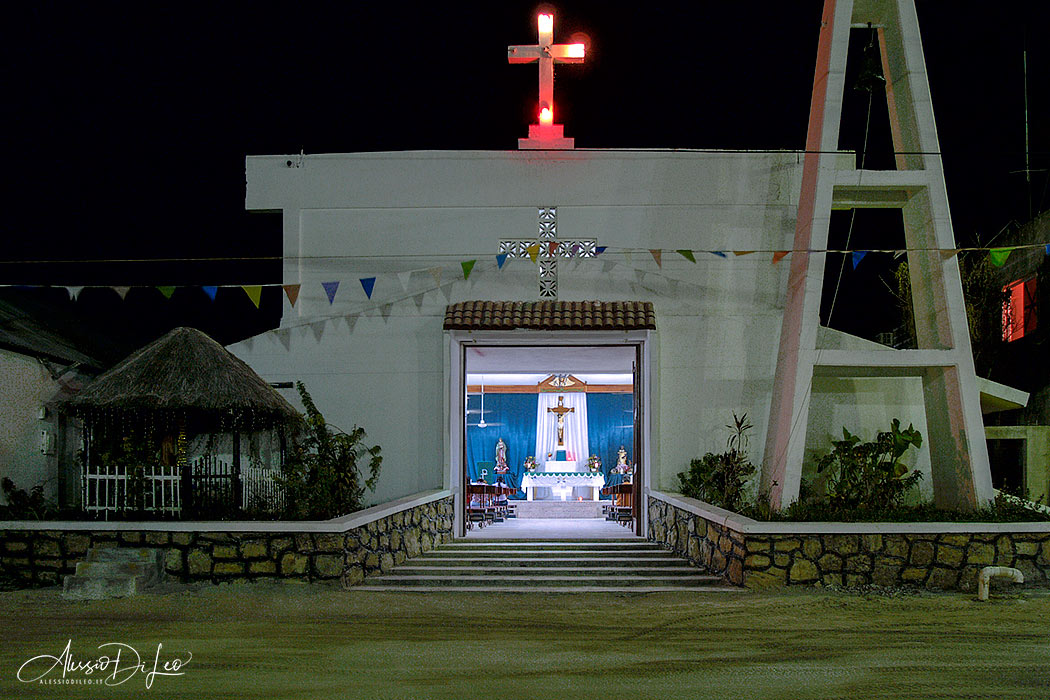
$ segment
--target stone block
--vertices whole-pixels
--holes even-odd
[[[868,553],[858,553],[847,557],[845,563],[845,571],[848,573],[870,573],[874,567],[873,555]]]
[[[395,552],[404,550],[404,540],[401,532],[397,530],[390,533],[389,542],[390,549]]]
[[[59,581],[59,572],[54,570],[42,570],[37,572],[36,578],[38,582],[48,585],[56,585]]]
[[[816,562],[821,571],[826,574],[830,572],[842,572],[844,564],[844,559],[837,554],[829,552],[820,557]]]
[[[379,549],[383,551],[390,551],[390,538],[388,534],[384,534],[379,536]]]
[[[845,575],[845,585],[849,587],[857,587],[869,584],[870,582],[869,578],[864,574],[853,573]]]
[[[712,552],[709,565],[712,573],[716,574],[720,574],[724,573],[728,562],[723,552],[715,547]]]
[[[912,544],[910,555],[910,563],[915,566],[922,567],[928,566],[933,562],[934,556],[934,547],[932,543],[928,541],[917,541]]]
[[[300,553],[310,552],[314,550],[313,542],[311,536],[306,533],[296,533],[294,536],[295,550]]]
[[[359,584],[365,579],[365,573],[363,569],[360,565],[352,565],[347,567],[341,576],[341,582],[344,587],[347,587]]]
[[[1040,545],[1038,542],[1024,541],[1018,541],[1014,543],[1014,549],[1018,557],[1034,558],[1039,555]]]
[[[223,532],[203,532],[199,534],[199,539],[215,543],[230,543],[235,541],[231,534]]]
[[[379,555],[371,552],[366,554],[364,562],[364,567],[366,571],[371,572],[379,569],[380,563]]]
[[[749,570],[763,570],[768,568],[772,565],[772,560],[767,554],[748,554],[744,561],[744,567]]]
[[[861,536],[861,540],[862,550],[873,553],[881,551],[883,544],[883,536],[880,534],[867,534]]]
[[[124,531],[119,533],[119,539],[122,543],[131,544],[141,544],[143,541],[143,533],[139,531]]]
[[[748,553],[767,553],[771,551],[772,545],[771,540],[748,537],[745,542],[745,545]]]
[[[399,565],[403,563],[407,560],[407,556],[403,550],[398,550],[393,553],[395,564]]]
[[[971,538],[969,534],[949,533],[947,534],[943,534],[938,537],[938,542],[951,546],[964,548],[969,545]]]
[[[411,530],[404,535],[404,547],[406,552],[409,557],[418,557],[421,552],[419,534],[417,531]]]
[[[957,569],[939,567],[934,567],[927,582],[926,587],[943,590],[954,590],[957,585],[960,573]]]
[[[58,541],[49,539],[41,539],[34,542],[33,550],[33,554],[35,558],[46,557],[61,557],[61,550]]]
[[[241,548],[242,556],[246,559],[265,559],[268,555],[268,549],[266,540],[250,540],[242,543]]]
[[[245,567],[244,562],[234,561],[215,562],[213,573],[216,575],[228,576],[237,575],[243,575]]]
[[[58,570],[63,568],[63,559],[57,558],[48,558],[46,559],[36,559],[34,563],[36,567],[41,569]]]
[[[860,550],[860,538],[856,535],[829,535],[824,538],[825,551],[831,551],[843,556],[856,553]]]
[[[831,585],[844,586],[846,581],[844,573],[823,573],[820,580],[816,585],[819,587],[821,585]]]
[[[741,560],[734,558],[729,561],[726,573],[726,578],[731,584],[738,585],[743,585],[744,579],[743,567]]]
[[[343,556],[340,554],[318,554],[313,557],[313,568],[315,575],[319,578],[325,579],[336,578],[341,576],[344,567]]]
[[[823,543],[819,537],[806,537],[802,543],[802,552],[806,558],[812,561],[817,561],[823,553]]]
[[[963,563],[964,557],[964,549],[946,544],[938,544],[936,548],[936,563],[953,569],[957,568]]]
[[[876,563],[872,575],[872,582],[880,586],[884,586],[888,587],[897,585],[901,566],[885,562],[881,560]]]
[[[29,546],[28,542],[17,540],[6,540],[4,543],[4,550],[7,552],[23,552],[28,550]]]
[[[234,545],[216,545],[213,547],[212,554],[213,558],[220,560],[234,560],[239,558],[237,547]]]
[[[315,547],[317,551],[331,553],[343,551],[343,535],[335,533],[323,533],[314,536]]]
[[[792,563],[789,570],[788,579],[790,583],[807,583],[815,581],[819,578],[819,573],[815,564],[811,561],[803,557],[797,556]]]
[[[903,567],[900,572],[900,578],[903,582],[910,583],[922,583],[926,578],[929,572],[929,570],[925,568],[915,567]]]
[[[883,537],[883,551],[887,556],[896,557],[902,559],[906,559],[908,555],[909,545],[902,535],[887,535]]]
[[[292,548],[293,544],[292,538],[288,537],[275,537],[270,540],[270,545],[271,551],[274,556],[278,555]]]
[[[171,533],[165,532],[147,532],[145,535],[146,544],[157,546],[166,546],[170,544],[171,537]]]
[[[179,546],[188,546],[192,544],[193,540],[193,533],[185,532],[174,532],[172,535],[172,543]]]
[[[799,549],[801,543],[799,539],[795,538],[775,538],[773,544],[774,550],[778,552],[791,552]]]
[[[306,573],[309,561],[308,557],[304,554],[296,552],[287,552],[280,558],[280,571],[282,576],[301,576]]]
[[[1014,556],[1013,543],[1011,539],[1008,535],[1001,535],[996,540],[996,564],[1008,566],[1012,565]]]
[[[786,568],[790,566],[791,558],[789,554],[782,552],[776,552],[773,556],[775,566],[782,568]]]
[[[394,560],[393,555],[388,552],[382,554],[380,558],[380,570],[384,572],[388,572],[392,570],[395,564]]]
[[[420,548],[422,552],[426,552],[432,550],[434,547],[433,539],[430,534],[426,532],[422,532],[420,535]]]
[[[193,549],[188,552],[186,559],[188,573],[193,576],[207,575],[211,573],[211,567],[212,561],[210,556],[205,552],[199,549]]]
[[[277,567],[275,561],[265,560],[260,561],[252,561],[248,563],[248,574],[270,575],[275,574]]]
[[[171,548],[165,552],[164,565],[164,570],[174,575],[182,575],[184,571],[183,551]]]
[[[392,518],[394,528],[402,528],[404,525],[405,514],[403,510],[399,512],[394,514]]]
[[[967,564],[979,566],[987,566],[992,565],[995,559],[995,550],[994,546],[988,543],[975,541],[970,544],[966,554],[966,560]]]
[[[78,557],[86,554],[91,542],[90,537],[86,535],[75,533],[67,533],[64,537],[65,552],[67,556]]]
[[[744,584],[748,589],[760,590],[772,588],[783,587],[786,583],[786,570],[776,568],[763,571],[748,571],[744,580]]]

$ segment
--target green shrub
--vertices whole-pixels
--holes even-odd
[[[366,435],[364,429],[355,425],[348,434],[327,424],[302,382],[296,384],[306,412],[294,435],[279,481],[286,491],[287,517],[305,519],[331,519],[362,509],[365,490],[374,490],[381,468],[382,459],[380,446],[367,447],[362,442]],[[361,469],[367,460],[369,476],[363,480]]]
[[[906,493],[923,477],[918,471],[910,471],[900,459],[911,446],[921,447],[922,435],[911,425],[902,432],[899,420],[893,419],[890,431],[879,432],[874,441],[864,442],[843,427],[843,440],[833,442],[832,452],[820,458],[817,464],[817,472],[825,475],[823,482],[826,503],[832,511],[866,511],[883,510],[900,505]]]
[[[746,501],[745,487],[755,470],[755,466],[748,460],[748,433],[753,428],[746,413],[739,417],[734,412],[732,424],[725,426],[731,432],[727,442],[727,450],[721,454],[707,453],[701,459],[692,459],[689,472],[679,472],[680,490],[683,494],[729,510],[738,510]]]
[[[0,483],[7,502],[7,506],[0,506],[0,518],[11,520],[39,520],[51,518],[59,511],[55,501],[44,496],[45,481],[35,485],[28,491],[18,488],[10,478],[4,477]]]

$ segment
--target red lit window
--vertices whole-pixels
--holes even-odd
[[[1036,280],[1034,277],[1024,280],[1019,280],[1003,287],[1004,297],[1002,315],[1002,335],[1003,341],[1008,342],[1022,338],[1026,333],[1030,333],[1036,329],[1037,322],[1036,295]]]

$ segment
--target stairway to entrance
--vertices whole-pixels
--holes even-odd
[[[397,566],[391,572],[369,576],[353,590],[418,592],[433,591],[466,592],[549,593],[620,592],[643,593],[673,591],[720,592],[738,592],[745,589],[731,586],[721,577],[708,574],[682,558],[641,538],[634,537],[615,540],[459,540],[446,544]]]

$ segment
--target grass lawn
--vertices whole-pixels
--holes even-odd
[[[0,592],[0,698],[310,698],[368,699],[373,698],[539,698],[550,699],[684,698],[1050,698],[1050,591],[1030,591],[979,603],[965,594],[927,594],[888,598],[802,590],[775,593],[604,595],[376,594],[328,587],[269,583],[196,587],[171,586],[133,599],[72,603],[60,600],[57,590]],[[75,660],[98,659],[98,644],[117,641],[135,648],[151,668],[159,643],[161,662],[193,653],[181,676],[156,676],[147,692],[145,673],[131,671],[125,649],[116,686],[23,684],[15,677],[24,661],[39,655],[60,656],[69,639]],[[110,677],[113,666],[103,673],[69,672],[67,678]],[[60,666],[43,678],[61,679]],[[52,663],[34,667],[39,674]]]

